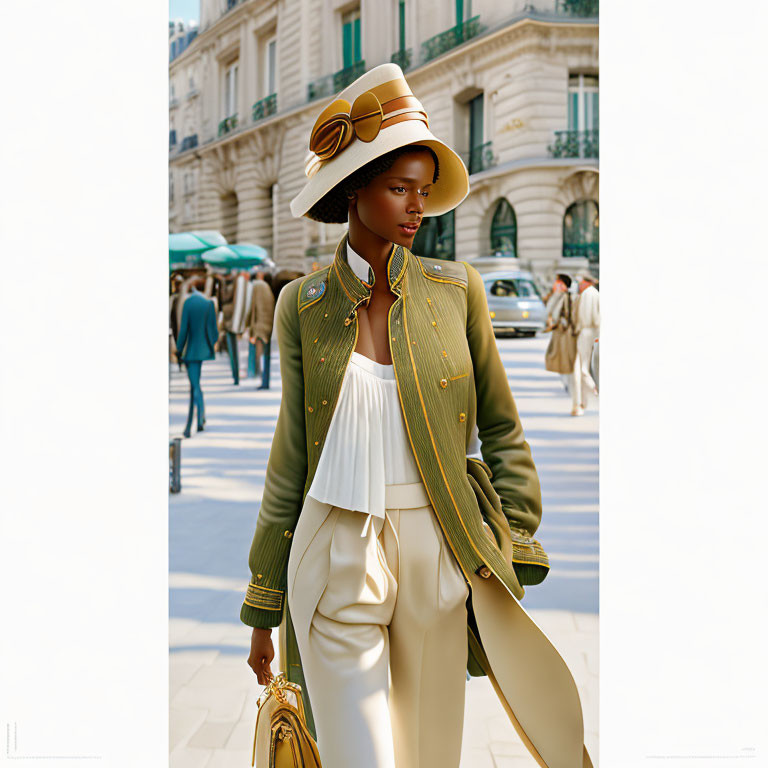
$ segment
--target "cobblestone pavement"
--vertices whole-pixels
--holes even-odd
[[[241,385],[234,387],[228,361],[224,355],[202,365],[206,410],[206,430],[182,442],[182,492],[170,497],[170,768],[227,768],[250,765],[257,698],[262,689],[246,662],[251,630],[239,621],[239,610],[248,578],[247,557],[262,491],[267,460],[280,402],[278,347],[273,341],[272,390],[256,392],[257,380],[246,378],[247,345],[240,343]],[[550,555],[552,570],[543,584],[528,588],[522,604],[558,648],[575,677],[584,709],[586,745],[596,767],[598,762],[598,414],[593,402],[583,417],[570,417],[570,400],[558,376],[543,370],[543,358],[548,336],[531,339],[499,339],[499,347],[542,484],[544,515],[537,536]],[[461,768],[534,768],[537,764],[524,748],[485,677],[468,680]],[[171,436],[180,436],[186,419],[188,392],[186,374],[172,365],[170,390]]]

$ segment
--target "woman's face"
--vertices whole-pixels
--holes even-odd
[[[431,154],[424,151],[415,151],[400,155],[392,166],[369,182],[367,186],[356,190],[356,200],[351,203],[356,206],[357,216],[364,226],[383,239],[410,248],[423,216],[424,203],[433,185],[432,180],[435,170],[435,164]]]

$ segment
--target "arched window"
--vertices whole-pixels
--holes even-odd
[[[512,205],[503,197],[497,205],[492,218],[490,235],[491,255],[498,256],[517,257],[516,218]]]
[[[563,222],[563,256],[588,258],[591,264],[599,265],[599,213],[597,201],[592,200],[585,200],[574,203],[566,209]]]
[[[417,232],[410,250],[417,255],[432,258],[438,258],[448,260],[455,260],[454,237],[454,210],[440,216],[424,217],[422,224]]]

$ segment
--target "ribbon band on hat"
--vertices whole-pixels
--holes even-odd
[[[356,138],[365,142],[372,142],[382,129],[406,120],[420,120],[429,127],[427,115],[418,99],[414,97],[406,81],[401,78],[383,83],[359,95],[351,105],[344,99],[337,99],[327,106],[317,119],[311,133],[309,145],[310,150],[305,167],[305,176],[311,177],[327,162],[344,150]]]

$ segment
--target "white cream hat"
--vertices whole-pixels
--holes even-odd
[[[430,146],[439,159],[439,177],[425,198],[423,216],[436,216],[450,211],[465,199],[469,191],[469,176],[465,165],[460,156],[430,132],[426,112],[411,90],[399,65],[387,62],[363,74],[340,93],[319,115],[312,130],[309,144],[310,150],[305,159],[305,174],[309,180],[290,204],[292,215],[297,218],[305,215],[315,203],[347,176],[370,161],[396,148],[410,144]]]

